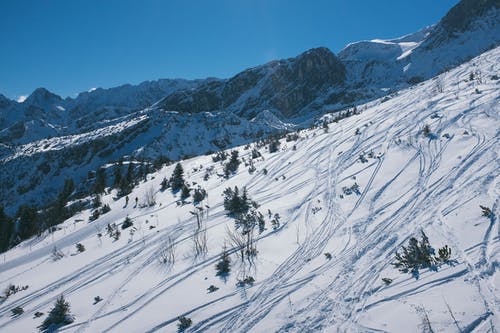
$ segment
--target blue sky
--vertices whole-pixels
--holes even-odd
[[[111,87],[126,83],[135,83],[161,78],[181,78],[229,77],[246,68],[258,65],[273,59],[291,57],[313,47],[326,46],[336,53],[348,43],[366,39],[399,37],[436,22],[459,0],[421,0],[417,1],[399,0],[317,0],[313,1],[279,0],[214,0],[210,1],[172,0],[31,0],[1,0],[0,8],[0,93],[12,98],[30,94],[36,87],[44,87],[64,97],[95,87]]]

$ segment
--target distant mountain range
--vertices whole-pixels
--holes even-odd
[[[72,178],[78,183],[83,181],[89,171],[125,156],[136,158],[151,158],[162,155],[172,159],[201,154],[257,140],[269,134],[310,125],[325,113],[348,108],[392,93],[431,78],[499,45],[500,39],[500,6],[497,0],[463,0],[449,11],[437,24],[412,34],[391,40],[362,41],[348,45],[337,56],[326,48],[311,49],[294,58],[274,61],[244,71],[228,79],[211,78],[199,80],[168,79],[83,92],[76,97],[63,99],[44,88],[37,88],[22,104],[0,95],[0,201],[11,213],[22,203],[43,204],[52,199],[65,178]]]

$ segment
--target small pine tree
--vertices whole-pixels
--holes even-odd
[[[188,186],[185,185],[187,184],[183,184],[181,190],[181,200],[183,201],[187,199],[190,195],[190,190]]]
[[[106,170],[103,168],[99,168],[96,173],[96,176],[94,185],[93,190],[95,194],[99,194],[104,192],[106,187]]]
[[[230,272],[230,268],[231,260],[225,246],[224,245],[223,251],[220,258],[218,263],[216,265],[217,276],[225,276]]]
[[[81,253],[85,251],[85,248],[83,244],[79,243],[78,244],[77,242],[76,247],[77,252]]]
[[[280,147],[280,141],[276,139],[272,139],[270,143],[269,144],[269,153],[274,153],[278,151]]]
[[[251,155],[252,159],[255,159],[260,157],[261,155],[261,153],[255,148],[253,148],[251,152]]]
[[[133,226],[133,222],[131,218],[128,215],[122,224],[121,228],[124,229],[128,228]]]
[[[199,203],[204,200],[206,196],[206,192],[203,188],[199,187],[194,190],[193,198],[193,202],[195,203]]]
[[[239,157],[239,152],[236,150],[235,150],[231,152],[231,157],[228,163],[225,164],[224,169],[224,173],[226,177],[235,172],[236,172],[241,162],[240,161],[238,157]]]
[[[179,332],[183,332],[192,325],[192,321],[190,318],[182,316],[181,316],[178,318],[179,322],[177,326],[178,326],[178,330]]]
[[[271,224],[273,228],[273,230],[277,230],[280,226],[280,215],[277,213],[275,213],[273,219],[271,220]]]
[[[74,319],[70,312],[70,304],[66,301],[62,295],[56,300],[55,305],[50,311],[47,317],[39,327],[41,332],[52,332],[65,325],[72,323]]]
[[[436,263],[435,259],[432,255],[434,252],[425,233],[421,231],[422,240],[418,241],[415,237],[410,238],[408,246],[402,246],[402,253],[396,252],[395,262],[391,264],[402,272],[406,273],[410,271],[412,273],[417,273],[420,268],[427,268]]]
[[[446,263],[450,261],[451,257],[451,249],[446,245],[443,247],[438,249],[438,256],[434,258],[437,262]]]
[[[427,137],[428,136],[429,136],[431,132],[430,127],[428,124],[425,124],[422,130],[422,134]]]
[[[165,191],[169,186],[169,184],[168,180],[164,177],[160,185],[161,187],[161,191]]]
[[[100,207],[102,204],[102,202],[100,194],[95,194],[93,199],[92,202],[92,208],[96,209]]]
[[[482,211],[482,216],[489,218],[492,218],[494,216],[493,213],[489,207],[484,206],[480,205],[480,207]]]
[[[185,182],[184,179],[184,171],[182,165],[178,162],[174,169],[173,173],[170,179],[170,184],[173,192],[175,192],[181,189],[182,189],[183,186]]]

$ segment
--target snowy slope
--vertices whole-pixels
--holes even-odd
[[[178,205],[178,195],[159,191],[161,179],[170,176],[174,166],[166,167],[135,188],[127,206],[123,197],[115,202],[113,193],[102,197],[112,210],[92,223],[87,223],[90,212],[85,211],[65,222],[58,231],[26,241],[2,255],[0,266],[0,288],[13,284],[30,286],[0,303],[0,331],[31,332],[41,323],[57,297],[62,293],[70,303],[76,321],[60,330],[72,332],[175,332],[178,315],[184,315],[194,320],[190,332],[305,332],[309,331],[388,332],[422,332],[431,329],[435,332],[486,332],[500,329],[500,277],[498,270],[500,259],[500,230],[497,218],[482,217],[479,205],[489,206],[498,217],[500,192],[499,137],[500,121],[500,81],[494,75],[500,71],[500,48],[496,48],[439,77],[359,107],[362,113],[332,124],[327,132],[322,128],[301,131],[297,142],[282,142],[280,151],[272,154],[260,147],[263,157],[253,160],[257,172],[249,173],[243,165],[227,180],[216,175],[223,168],[208,155],[182,161],[188,182],[202,185],[208,192],[208,198],[203,204],[203,225],[207,227],[208,251],[204,256],[194,256],[192,238],[197,223],[190,211],[196,210],[192,204]],[[262,206],[257,209],[266,215],[266,230],[258,236],[257,255],[253,263],[240,261],[231,247],[232,270],[226,279],[217,278],[214,267],[224,244],[228,245],[227,230],[234,230],[234,221],[225,215],[221,195],[226,186],[247,186],[249,195]],[[434,248],[450,245],[455,263],[432,270],[422,269],[418,278],[391,267],[396,250],[424,230]],[[126,228],[116,242],[106,235],[105,226],[109,223],[122,223],[127,215],[134,220],[135,233]],[[168,265],[158,262],[170,239],[175,245],[175,263]],[[281,215],[281,227],[273,231],[267,214],[268,209]],[[156,205],[140,209],[149,188],[156,192]],[[236,286],[237,280],[253,276],[256,283],[243,287]],[[22,306],[26,312],[15,318],[11,318],[11,308]],[[50,255],[54,247],[66,255],[54,262]],[[77,255],[75,248],[77,241],[85,245],[86,251]],[[355,182],[359,185],[359,194],[347,192]],[[240,147],[240,155],[249,161],[249,150]],[[481,79],[469,80],[470,72],[482,73]],[[432,134],[424,136],[421,129],[428,124]],[[210,284],[219,287],[213,294],[206,291]],[[381,278],[391,278],[394,282],[385,286]],[[45,312],[44,316],[34,319],[35,311]],[[211,176],[205,181],[204,176],[212,166]],[[98,294],[104,301],[93,304]],[[139,198],[139,208],[134,205],[134,197]],[[323,254],[327,252],[333,257],[329,260]]]

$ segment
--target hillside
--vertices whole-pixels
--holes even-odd
[[[15,215],[21,205],[42,207],[52,202],[60,191],[65,179],[71,179],[77,186],[77,193],[88,192],[88,177],[102,166],[124,159],[151,163],[160,156],[171,160],[204,154],[252,142],[286,130],[309,127],[325,114],[356,106],[396,92],[431,78],[499,45],[500,41],[500,9],[497,1],[485,0],[462,0],[434,25],[397,39],[363,41],[349,44],[336,55],[325,47],[314,48],[292,58],[277,60],[244,70],[233,77],[225,79],[210,78],[197,80],[166,79],[106,89],[99,88],[80,93],[76,98],[62,98],[43,88],[36,89],[22,104],[0,95],[0,201],[8,214]]]
[[[172,174],[174,164],[150,175],[129,194],[129,202],[123,197],[115,201],[116,191],[102,196],[103,204],[109,204],[111,211],[88,223],[91,210],[85,210],[65,222],[52,232],[27,240],[2,255],[0,266],[0,289],[10,284],[29,287],[12,294],[0,304],[0,331],[29,332],[42,323],[57,297],[62,294],[69,302],[76,321],[60,330],[71,332],[176,332],[179,315],[192,318],[191,332],[305,332],[309,331],[400,332],[480,332],[497,331],[500,326],[499,286],[500,230],[498,222],[500,190],[499,158],[500,98],[499,90],[500,48],[495,48],[440,76],[357,107],[359,114],[333,122],[339,113],[325,115],[321,120],[332,121],[327,129],[322,127],[300,130],[296,141],[282,139],[278,152],[254,145],[237,147],[239,154],[249,165],[241,164],[234,175],[223,178],[223,162],[214,162],[211,155],[182,160],[186,179],[194,190],[199,184],[209,195],[201,204],[193,205],[191,196],[182,204],[178,193],[160,190],[161,181]],[[223,193],[227,187],[246,187],[249,197],[256,201],[265,222],[263,230],[251,229],[256,241],[250,245],[254,254],[239,260],[240,249],[232,243],[228,234],[239,235],[242,230],[224,210]],[[392,266],[396,254],[413,237],[419,238],[423,230],[435,251],[447,244],[451,250],[451,261],[404,274]],[[216,266],[225,245],[231,260],[231,270],[227,276],[216,276]],[[112,229],[108,238],[106,225],[116,223],[120,236]],[[490,217],[482,216],[480,205],[491,208]],[[133,226],[122,230],[126,216],[132,219]],[[14,307],[22,307],[25,312],[11,317]],[[262,157],[250,158],[253,147],[261,152]],[[83,244],[86,250],[80,253],[74,248],[77,243]],[[196,250],[206,236],[206,249]],[[45,313],[34,319],[35,312]]]

